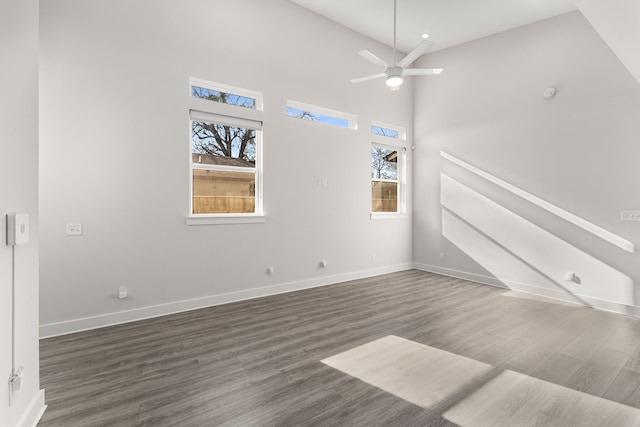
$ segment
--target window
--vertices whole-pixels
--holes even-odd
[[[333,110],[322,107],[312,105],[290,100],[288,100],[286,111],[287,116],[310,121],[318,122],[340,127],[353,129],[357,129],[357,117],[354,115]]]
[[[251,109],[262,110],[262,93],[240,88],[195,78],[190,78],[190,95],[194,98]]]
[[[399,149],[373,145],[371,149],[371,168],[372,190],[372,212],[399,212],[399,190],[400,184],[398,167],[400,156]]]
[[[258,193],[257,189],[259,184],[258,165],[260,150],[261,126],[259,122],[192,111],[191,116],[192,213],[196,215],[201,214],[259,214]]]
[[[227,105],[209,109],[190,109],[190,214],[187,224],[243,222],[258,222],[247,218],[262,216],[261,182],[262,124],[255,116],[254,110],[261,106],[261,96],[258,92],[246,97],[248,91],[236,88],[232,91],[225,91],[230,87],[221,87],[214,83],[199,81],[197,86],[191,78],[191,96]],[[214,218],[214,222],[203,222],[199,220]]]
[[[387,218],[406,213],[405,190],[405,178],[406,148],[393,140],[405,139],[405,133],[404,128],[373,121],[371,128],[373,142],[371,148],[371,206],[372,218]]]
[[[371,127],[371,132],[373,135],[377,135],[390,138],[405,140],[406,138],[404,128],[393,125],[380,122],[373,121]]]
[[[398,132],[394,130],[389,129],[373,125],[372,124],[371,130],[372,134],[389,137],[394,138],[398,138]]]

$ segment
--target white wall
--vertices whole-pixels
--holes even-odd
[[[615,2],[604,2],[596,0],[574,0],[575,4],[607,44],[616,54],[640,83],[640,58],[637,52],[637,40],[640,40],[640,27],[637,23],[640,19],[640,2],[633,0],[619,0]]]
[[[407,268],[412,260],[411,219],[369,220],[370,202],[369,126],[372,119],[400,125],[412,129],[412,84],[391,94],[380,80],[353,86],[349,79],[379,71],[356,54],[361,48],[383,53],[387,48],[283,0],[253,1],[249,0],[209,1],[48,0],[41,5],[41,171],[41,321],[44,336],[198,306]],[[189,75],[264,92],[264,206],[268,217],[265,224],[198,226],[186,226],[189,180],[188,79]],[[358,132],[284,117],[286,98],[358,115]],[[84,237],[65,237],[66,223],[83,223]],[[116,298],[116,287],[128,285],[130,297],[124,301]],[[316,186],[317,177],[326,177],[327,187]],[[276,269],[273,278],[264,273],[269,265]],[[329,261],[327,270],[317,267],[321,259]]]
[[[0,55],[2,62],[0,69],[0,205],[0,380],[0,426],[34,426],[44,407],[43,393],[39,390],[38,309],[38,144],[38,0],[1,0],[0,5]],[[28,244],[16,248],[15,258],[16,367],[23,366],[24,379],[23,388],[15,393],[13,405],[9,406],[7,381],[11,375],[12,365],[11,337],[12,333],[12,251],[6,244],[6,215],[12,212],[22,212],[30,214],[31,238]]]
[[[620,221],[620,210],[640,209],[640,183],[636,174],[640,150],[640,86],[579,12],[571,13],[429,55],[419,65],[444,67],[444,73],[436,79],[422,79],[415,85],[414,222],[414,259],[421,268],[569,300],[579,300],[592,306],[640,315],[639,280],[640,224]],[[624,249],[610,236],[599,237],[594,226],[635,247],[635,253]],[[558,90],[554,98],[543,99],[543,90],[552,86]],[[565,272],[575,272],[579,279],[571,283],[565,280]],[[443,158],[441,151],[455,157]],[[571,215],[581,218],[585,227]],[[562,216],[552,210],[563,209]]]

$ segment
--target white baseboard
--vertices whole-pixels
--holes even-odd
[[[498,287],[507,289],[508,288],[505,284],[494,277],[486,276],[442,267],[421,263],[414,263],[414,268],[420,270],[460,279],[471,281],[477,283]]]
[[[234,292],[212,295],[204,297],[139,308],[125,311],[116,312],[95,316],[54,323],[39,325],[40,337],[45,338],[104,327],[171,314],[223,304],[268,296],[333,284],[346,281],[360,279],[400,271],[412,269],[413,263],[406,263],[334,275],[250,289]]]
[[[494,277],[481,275],[422,263],[414,263],[414,268],[420,270],[471,281],[482,284],[508,289],[516,290],[522,292],[575,304],[579,304],[593,308],[636,317],[640,317],[640,307],[625,304],[617,302],[599,299],[579,294],[575,295],[559,290],[550,289],[528,284],[506,280],[502,281]]]
[[[18,423],[16,427],[36,427],[46,409],[47,405],[45,405],[45,393],[43,389],[40,389],[36,394],[32,400],[27,410]]]

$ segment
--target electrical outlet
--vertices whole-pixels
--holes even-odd
[[[66,235],[69,236],[79,236],[83,235],[83,225],[81,224],[75,223],[77,224],[66,224]]]
[[[636,221],[640,221],[640,211],[624,210],[622,211],[621,212],[621,221],[626,222]]]
[[[124,299],[128,297],[128,288],[125,286],[120,286],[118,289],[118,298],[120,299]]]

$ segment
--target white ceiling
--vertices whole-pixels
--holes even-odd
[[[408,53],[421,41],[421,33],[429,33],[434,44],[430,51],[446,48],[565,13],[577,9],[571,0],[397,0],[398,33],[397,38],[398,50]],[[393,0],[290,0],[295,3],[316,13],[387,45],[392,47],[393,37]]]

